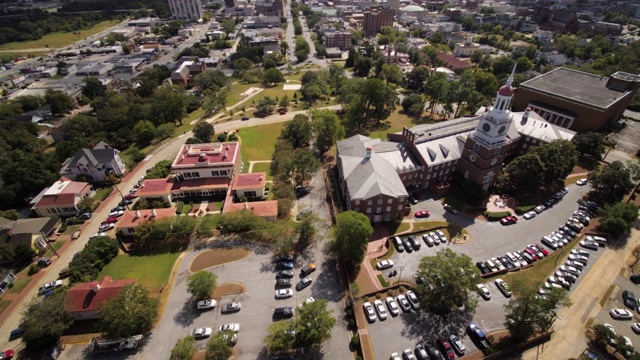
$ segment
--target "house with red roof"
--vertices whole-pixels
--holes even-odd
[[[94,195],[93,187],[88,183],[73,181],[63,176],[51,186],[42,190],[39,194],[30,201],[31,209],[40,217],[56,215],[61,216],[69,216],[74,215],[80,212],[78,205],[85,197],[90,197]]]
[[[137,226],[146,221],[153,221],[164,218],[172,217],[176,215],[176,207],[171,207],[169,208],[152,209],[129,211],[125,211],[118,221],[115,228],[117,233],[126,236],[130,236],[134,235]]]
[[[68,310],[72,315],[75,320],[91,320],[99,318],[98,310],[100,305],[114,298],[122,289],[131,284],[135,283],[135,279],[114,280],[109,276],[105,276],[102,280],[85,283],[80,283],[68,289],[66,293],[66,305]]]
[[[237,174],[233,181],[232,188],[235,194],[236,199],[246,198],[247,199],[263,198],[266,184],[266,172],[259,172],[257,173],[251,173]]]
[[[473,66],[470,63],[459,59],[449,54],[441,52],[437,55],[437,59],[443,63],[445,67],[459,74],[463,70],[464,70]]]

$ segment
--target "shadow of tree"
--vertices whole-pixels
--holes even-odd
[[[417,342],[424,343],[434,341],[433,334],[438,334],[439,337],[447,337],[451,335],[456,335],[460,337],[464,336],[464,330],[468,323],[472,321],[473,314],[465,310],[457,309],[445,314],[441,315],[422,310],[417,313],[413,311],[409,312],[403,312],[400,317],[405,324],[404,329],[401,334],[405,338],[413,339]]]
[[[185,327],[191,325],[194,321],[194,320],[201,314],[194,309],[194,305],[192,301],[186,301],[183,305],[179,312],[174,315],[174,322]]]
[[[317,299],[325,299],[331,302],[337,302],[342,300],[344,295],[340,285],[341,283],[339,276],[339,268],[337,260],[333,259],[326,259],[320,266],[317,277],[312,287],[312,296]]]

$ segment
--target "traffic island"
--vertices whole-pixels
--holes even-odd
[[[250,254],[250,251],[244,248],[232,248],[230,249],[213,249],[204,251],[196,256],[196,258],[191,262],[190,269],[191,272],[197,272],[212,267],[240,260],[246,257]]]

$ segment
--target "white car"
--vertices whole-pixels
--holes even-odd
[[[481,296],[483,298],[486,300],[490,300],[491,298],[491,294],[489,290],[485,284],[478,284],[476,285]]]
[[[395,352],[391,354],[390,359],[391,360],[402,360],[399,354],[400,353]]]
[[[63,285],[62,281],[61,280],[57,280],[45,284],[41,286],[40,286],[38,290],[39,294],[43,294],[47,292]]]
[[[107,224],[102,225],[99,227],[99,231],[102,233],[109,230],[113,229],[115,227],[115,223],[109,223]]]
[[[536,213],[540,213],[544,211],[547,208],[543,205],[539,205],[534,208],[534,210]]]
[[[588,179],[586,178],[582,178],[576,181],[576,185],[581,186],[586,185],[588,181]]]
[[[399,314],[400,310],[400,309],[394,298],[389,296],[389,297],[386,298],[387,307],[388,307],[390,313],[394,316]]]
[[[372,305],[368,302],[365,302],[363,305],[364,310],[368,320],[373,323],[376,319],[376,315]]]
[[[407,299],[405,295],[401,294],[397,296],[396,299],[397,302],[404,311],[407,312],[411,310],[411,306]]]
[[[495,284],[498,288],[504,295],[507,298],[512,296],[512,292],[509,287],[507,283],[503,280],[499,278],[494,281]]]
[[[382,301],[380,300],[375,300],[374,303],[376,310],[381,321],[382,320],[386,320],[388,315],[385,307]]]
[[[581,271],[576,268],[572,266],[566,265],[562,265],[558,268],[562,271],[578,276],[580,275]]]
[[[125,212],[121,210],[117,210],[109,213],[109,217],[119,217],[123,215],[124,213]]]
[[[288,298],[292,296],[293,296],[293,291],[290,289],[280,289],[276,291],[275,295],[276,299],[281,299]]]
[[[219,330],[222,331],[231,331],[235,333],[239,332],[240,328],[240,325],[237,323],[230,323],[228,324],[227,324],[220,326]]]
[[[378,270],[382,270],[390,268],[394,266],[394,262],[391,260],[383,260],[379,262],[376,264]]]
[[[523,216],[523,218],[528,220],[533,218],[536,217],[537,213],[534,211],[528,211],[530,212],[526,212]]]
[[[417,297],[414,293],[414,292],[410,290],[406,292],[406,295],[412,307],[416,310],[420,309],[420,305]]]
[[[196,307],[199,310],[207,310],[215,308],[217,305],[217,301],[214,299],[210,299],[206,300],[198,301]]]
[[[627,309],[617,308],[619,309],[614,309],[610,310],[610,314],[612,318],[619,320],[629,320],[633,318],[633,314],[628,310]]]
[[[190,334],[192,336],[197,340],[209,337],[212,333],[212,329],[208,327],[205,327],[201,328],[197,328],[192,330]]]

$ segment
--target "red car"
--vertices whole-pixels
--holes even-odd
[[[507,217],[503,217],[500,221],[502,225],[507,225],[514,224],[518,221],[517,217],[513,216],[505,216]]]
[[[14,354],[14,350],[10,349],[0,352],[0,360],[8,360],[13,358]]]
[[[449,343],[445,340],[441,338],[438,342],[444,354],[448,360],[452,360],[455,359],[455,354]]]
[[[414,215],[417,218],[425,218],[430,216],[430,212],[425,210],[421,210],[423,211],[416,211]]]
[[[105,223],[109,224],[110,223],[114,223],[118,222],[119,218],[117,216],[114,216],[107,218],[105,222]]]
[[[132,194],[128,194],[124,196],[124,199],[127,200],[131,200],[137,197],[136,195]]]
[[[538,257],[535,252],[531,249],[527,247],[523,250],[530,255],[534,260],[534,261],[538,260]]]

